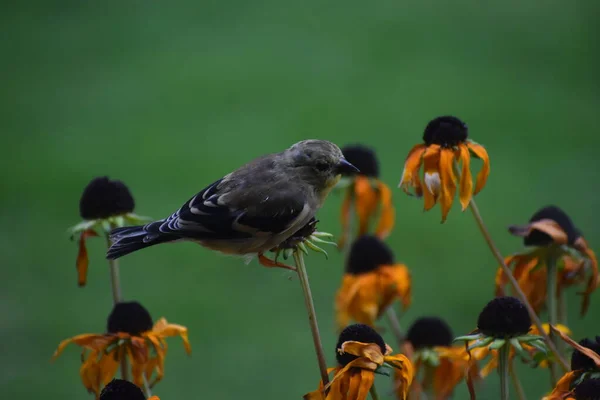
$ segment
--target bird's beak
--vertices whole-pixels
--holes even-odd
[[[336,171],[340,174],[345,175],[355,174],[360,172],[358,168],[356,168],[353,164],[349,163],[346,159],[342,158],[336,167]]]

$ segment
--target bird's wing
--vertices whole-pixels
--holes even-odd
[[[271,187],[268,191],[269,195],[261,195],[262,191],[258,191],[252,197],[244,196],[245,201],[232,205],[233,201],[228,201],[232,193],[219,186],[225,178],[210,185],[187,202],[176,212],[169,217],[155,224],[147,230],[159,234],[170,234],[185,238],[203,240],[233,240],[246,239],[254,236],[278,234],[290,230],[302,228],[298,224],[306,220],[308,215],[311,211],[302,194],[299,190],[276,191]]]

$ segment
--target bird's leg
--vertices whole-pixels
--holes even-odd
[[[296,271],[295,267],[284,264],[277,261],[272,260],[260,253],[259,255],[258,253],[258,259],[260,264],[266,267],[271,268],[275,267],[282,268],[294,271]]]

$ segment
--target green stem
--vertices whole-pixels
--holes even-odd
[[[398,316],[394,308],[390,305],[386,310],[386,314],[392,332],[399,346],[401,346],[405,339],[399,320]]]
[[[144,372],[142,375],[144,388],[144,392],[146,396],[146,398],[150,398],[152,396],[152,392],[151,390],[145,374]]]
[[[372,400],[379,400],[379,397],[376,389],[375,384],[373,384],[370,389],[370,393]]]
[[[118,260],[114,259],[115,260],[109,260],[109,267],[111,278],[111,285],[113,301],[115,305],[123,300],[120,282],[119,265]],[[120,359],[121,369],[121,376],[123,380],[129,380],[128,373],[128,364],[126,354]],[[111,243],[107,232],[107,246],[110,247]]]
[[[532,321],[539,331],[539,335],[543,337],[550,351],[554,354],[565,372],[570,370],[570,366],[558,351],[554,343],[543,329],[542,323],[516,280],[511,271],[506,264],[500,252],[491,237],[484,223],[474,199],[471,199],[469,206],[481,232],[492,253],[502,268],[504,273],[507,277],[512,287],[514,292],[522,303],[524,304],[530,316]]]
[[[514,387],[517,393],[517,396],[519,400],[526,400],[526,396],[520,381],[514,369],[514,366],[511,360],[510,362],[509,369],[511,379]]]
[[[548,320],[551,325],[556,326],[557,324],[557,296],[556,298],[557,290],[557,261],[555,253],[551,248],[546,261],[547,267],[547,282],[546,293],[547,295],[546,304],[548,312]],[[550,367],[552,383],[553,387],[556,384],[559,374],[556,363],[551,362]],[[550,330],[549,336],[554,345],[557,345],[557,339],[555,334]]]
[[[510,345],[504,344],[498,351],[498,370],[500,377],[501,395],[500,400],[509,400],[509,355]]]
[[[302,254],[297,249],[294,253],[294,258],[298,274],[302,288],[310,326],[313,338],[314,345],[320,371],[322,381],[324,386],[328,384],[329,382],[327,371],[326,359],[324,353],[315,310],[312,296],[307,272]]]

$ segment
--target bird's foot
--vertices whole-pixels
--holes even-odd
[[[294,271],[298,270],[296,268],[296,267],[281,263],[277,261],[273,260],[270,259],[262,254],[258,254],[258,259],[260,264],[266,267],[271,268],[277,267],[278,268],[282,268]]]

